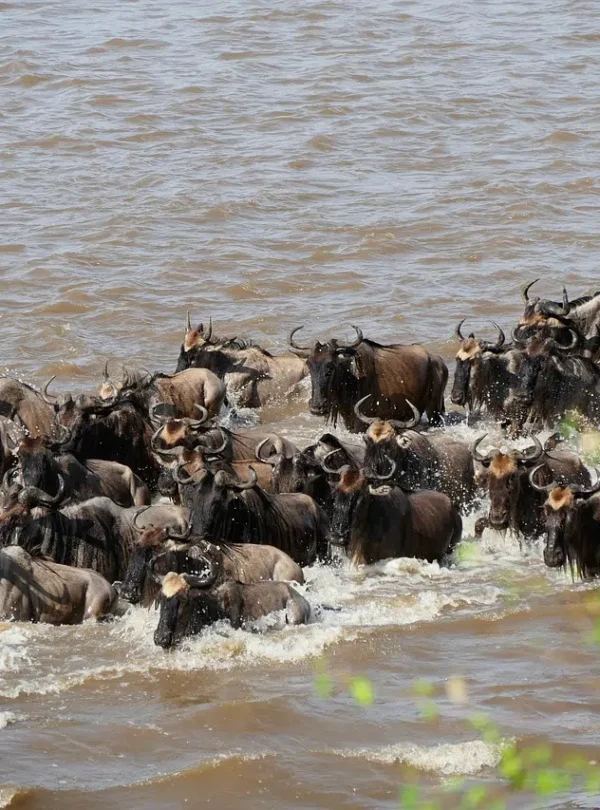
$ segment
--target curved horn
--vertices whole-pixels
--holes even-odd
[[[418,424],[421,418],[421,415],[419,411],[413,403],[405,397],[405,400],[413,412],[413,417],[407,421],[393,420],[388,420],[388,423],[396,430],[412,429]]]
[[[570,332],[572,336],[572,342],[568,345],[562,344],[552,340],[553,345],[561,351],[571,351],[575,349],[579,344],[581,340],[581,336],[578,331],[573,328],[569,328],[569,332]]]
[[[188,308],[186,315],[186,324],[185,329],[187,335],[187,332],[192,331],[191,319],[190,315],[190,311]]]
[[[67,444],[71,439],[73,434],[72,430],[66,426],[61,424],[54,425],[60,434],[52,441],[52,445],[57,445],[59,446]]]
[[[515,454],[518,459],[524,461],[536,461],[543,455],[544,449],[537,436],[531,436],[533,443],[534,441],[534,446],[529,448],[524,451],[515,450]]]
[[[263,458],[261,455],[261,451],[264,446],[267,442],[271,441],[270,437],[266,437],[256,446],[255,451],[255,457],[259,462],[264,463],[271,464],[273,467],[277,462],[269,460],[274,457],[272,455],[268,458]]]
[[[186,466],[186,462],[178,464],[174,469],[170,470],[174,481],[179,484],[184,486],[189,485],[194,483],[193,477],[186,473],[186,478],[181,478],[180,471]]]
[[[565,286],[563,286],[563,308],[566,315],[569,311],[570,307],[567,291]]]
[[[297,345],[294,341],[294,335],[299,331],[305,327],[302,324],[301,326],[294,328],[290,333],[288,341],[291,347],[295,350],[299,352],[303,352],[310,353],[311,349],[308,347],[304,347]]]
[[[151,422],[160,423],[159,429],[172,417],[165,413],[164,414],[163,403],[157,403],[151,407],[149,415]],[[157,412],[162,409],[163,410],[162,414]]]
[[[152,507],[149,505],[138,510],[135,514],[133,518],[132,525],[137,532],[143,532],[148,526],[143,527],[139,525],[138,520],[142,513],[146,512],[146,511]]]
[[[340,448],[336,448],[325,455],[322,461],[321,466],[324,471],[329,474],[339,476],[343,468],[343,466],[337,469],[334,469],[328,466],[327,461],[329,458],[340,451]]]
[[[235,483],[232,481],[228,483],[229,487],[239,491],[249,490],[255,487],[257,483],[257,475],[253,467],[249,465],[250,476],[251,474],[250,480],[246,482]]]
[[[536,483],[535,478],[538,472],[545,464],[540,464],[533,468],[529,473],[529,480],[531,485],[533,489],[539,492],[549,493],[552,490],[557,487],[556,481],[552,480],[550,484],[544,485],[540,485]]]
[[[461,331],[462,326],[466,320],[466,316],[458,324],[455,330],[455,334],[458,338],[459,340],[464,341],[465,339]]]
[[[538,278],[528,284],[524,285],[521,290],[522,297],[524,302],[527,304],[529,300],[528,293],[529,289],[538,281],[539,281],[539,278]]]
[[[199,411],[201,415],[199,420],[190,420],[188,424],[192,430],[196,430],[207,421],[209,415],[208,410],[203,406],[195,403],[194,408]]]
[[[386,454],[384,454],[384,458],[387,460],[390,465],[390,472],[384,475],[373,472],[375,471],[369,473],[369,478],[378,480],[383,481],[391,479],[395,474],[397,467],[397,463]]]
[[[62,499],[65,492],[65,482],[62,475],[58,473],[59,486],[58,491],[55,496],[51,496],[43,490],[33,486],[25,487],[19,492],[18,499],[21,504],[36,503],[46,506],[56,506]]]
[[[227,434],[220,428],[218,428],[223,440],[221,446],[217,448],[208,447],[202,444],[193,445],[196,449],[200,449],[202,453],[213,456],[214,455],[221,455],[227,448],[229,444],[229,438]]]
[[[212,336],[212,330],[213,332],[212,325],[212,317],[209,317],[209,326],[208,333],[204,335],[204,338],[206,342],[210,342],[210,340]]]
[[[355,403],[354,408],[354,412],[358,419],[365,424],[369,425],[377,421],[382,421],[377,417],[367,417],[360,413],[360,408],[361,404],[371,397],[371,394],[368,394]]]
[[[527,338],[519,335],[522,327],[518,326],[512,330],[511,336],[514,343],[520,346],[526,345]]]
[[[484,349],[491,352],[498,352],[503,346],[506,340],[505,335],[503,331],[498,324],[491,320],[491,322],[499,332],[497,343],[493,344],[487,341],[483,343]]]
[[[597,468],[593,468],[596,476],[596,483],[589,488],[581,488],[576,486],[570,485],[570,489],[572,490],[574,494],[586,496],[594,494],[600,491],[600,473]]]
[[[482,464],[486,464],[490,462],[493,455],[496,451],[495,449],[487,452],[484,456],[479,452],[478,448],[481,442],[486,438],[488,434],[486,433],[481,436],[475,441],[471,447],[471,454],[475,460]]]
[[[55,379],[57,375],[53,375],[46,383],[42,391],[42,397],[46,403],[53,406],[57,398],[58,397],[52,396],[48,393],[49,386]]]
[[[106,382],[107,381],[109,380],[109,375],[108,370],[109,360],[106,360],[103,372],[103,378]]]
[[[170,457],[181,455],[183,449],[180,445],[172,448],[160,448],[157,446],[157,442],[159,434],[164,428],[164,424],[161,424],[154,433],[151,438],[151,447],[154,453],[161,456]]]
[[[344,344],[338,343],[339,347],[343,349],[347,349],[354,348],[358,347],[363,340],[363,334],[361,330],[357,327],[355,325],[351,325],[356,332],[357,336],[353,342],[348,344]]]

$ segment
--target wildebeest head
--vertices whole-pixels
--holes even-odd
[[[159,621],[154,636],[154,643],[164,649],[170,649],[186,634],[199,632],[204,624],[209,622],[210,603],[203,604],[203,600],[198,600],[204,589],[210,588],[216,579],[216,572],[213,566],[208,565],[204,576],[195,576],[183,573],[169,572],[163,579],[159,596],[160,612]]]
[[[199,419],[195,420],[188,418],[169,418],[160,422],[152,437],[151,444],[153,452],[164,462],[171,461],[180,455],[183,450],[193,451],[197,446],[203,446],[203,437],[201,432],[207,427],[208,411],[202,406],[197,405],[200,414]],[[219,430],[222,441],[222,449],[213,449],[213,452],[219,453],[227,447],[228,438],[224,431]]]
[[[456,365],[453,388],[451,394],[451,400],[455,405],[463,406],[471,404],[470,389],[471,377],[476,373],[484,352],[502,353],[505,341],[505,336],[502,330],[496,323],[492,321],[499,334],[496,343],[489,342],[476,338],[474,333],[470,333],[466,339],[460,330],[466,318],[462,318],[455,331],[461,344],[456,356]]]
[[[411,443],[411,435],[404,432],[414,428],[418,425],[421,415],[417,408],[407,399],[407,404],[413,413],[413,417],[407,421],[395,420],[383,420],[379,418],[366,416],[361,412],[360,407],[371,395],[367,395],[357,402],[354,407],[355,414],[363,423],[369,426],[365,434],[365,445],[366,449],[364,463],[366,469],[375,473],[380,473],[384,470],[389,470],[390,459],[394,461],[399,471],[403,471],[405,467],[406,455]]]
[[[350,344],[342,344],[334,339],[325,344],[318,342],[311,348],[298,346],[294,341],[294,336],[303,326],[294,329],[290,334],[289,341],[293,352],[306,360],[311,379],[312,390],[309,405],[311,413],[320,416],[328,416],[335,422],[337,418],[339,400],[344,400],[349,396],[354,397],[358,379],[360,375],[360,356],[356,350],[363,341],[362,331],[354,326],[358,338]]]
[[[392,460],[388,460],[389,469],[386,474],[377,474],[372,471],[367,472],[365,469],[355,470],[346,465],[338,470],[324,466],[325,471],[340,477],[334,493],[333,512],[330,524],[330,531],[328,539],[331,554],[335,555],[337,549],[346,548],[350,542],[352,526],[356,511],[362,498],[372,490],[377,488],[394,476],[396,471],[396,463]]]
[[[24,437],[18,445],[17,456],[19,475],[20,480],[24,487],[32,487],[40,489],[49,495],[55,495],[59,488],[60,469],[50,448],[47,441],[44,437]],[[63,428],[64,441],[70,439],[70,431]],[[55,447],[61,445],[56,442]]]
[[[523,451],[515,449],[505,453],[495,448],[489,451],[484,455],[477,449],[488,434],[484,434],[476,440],[471,449],[473,458],[484,466],[488,471],[487,477],[490,501],[489,523],[495,530],[505,530],[511,526],[517,526],[517,508],[522,488],[528,486],[528,471],[543,455],[544,449],[537,438],[533,437],[533,446]],[[546,476],[551,475],[546,465],[542,465]]]
[[[210,319],[208,328],[206,331],[202,322],[195,328],[192,327],[189,309],[186,318],[186,324],[184,340],[180,350],[176,371],[179,372],[191,367],[198,358],[198,354],[214,344],[213,338],[212,319]]]
[[[559,358],[567,352],[572,351],[580,344],[581,337],[575,329],[569,329],[572,341],[568,344],[559,343],[552,338],[541,336],[533,336],[525,346],[514,332],[513,337],[515,342],[524,348],[520,353],[520,362],[517,370],[513,377],[513,383],[511,387],[511,394],[507,403],[507,409],[513,417],[522,422],[527,415],[527,411],[534,403],[538,381],[546,377],[548,367],[554,358]],[[553,393],[550,389],[547,393],[551,399]]]
[[[199,475],[191,477],[183,472],[183,464],[173,469],[173,477],[181,486],[180,492],[183,504],[190,509],[190,518],[193,535],[200,540],[220,540],[228,521],[234,519],[231,513],[235,511],[237,493],[254,488],[257,482],[256,471],[250,466],[250,480],[246,482],[235,479],[222,470],[214,473],[208,463],[205,468]]]
[[[162,580],[161,574],[171,571],[187,570],[181,560],[189,548],[188,538],[191,530],[191,526],[179,533],[174,526],[149,526],[141,528],[138,522],[139,517],[145,509],[137,513],[134,519],[134,526],[140,533],[137,543],[130,556],[128,567],[120,589],[120,595],[126,600],[134,604],[139,603],[142,599],[145,591],[152,582],[156,590]],[[160,558],[167,566],[157,567],[157,562]]]
[[[546,540],[544,550],[544,562],[550,568],[565,566],[569,563],[572,570],[576,566],[580,575],[585,575],[581,560],[573,556],[574,545],[579,545],[588,538],[576,538],[581,531],[578,525],[578,510],[585,501],[600,490],[600,475],[596,470],[597,480],[596,484],[589,488],[578,487],[572,484],[566,487],[561,487],[553,480],[546,484],[540,484],[539,480],[540,464],[529,472],[530,485],[536,490],[547,495],[544,505],[544,512]],[[597,538],[589,538],[594,544]]]

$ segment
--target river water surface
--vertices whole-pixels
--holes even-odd
[[[38,385],[55,373],[57,388],[80,390],[96,384],[106,359],[170,372],[175,366],[188,307],[195,321],[212,316],[217,332],[250,337],[277,352],[292,327],[305,323],[305,336],[351,336],[350,322],[377,340],[425,343],[452,361],[456,320],[492,337],[491,317],[510,330],[521,310],[519,285],[540,276],[540,291],[557,296],[564,280],[573,296],[598,284],[600,36],[596,4],[579,0],[395,1],[187,3],[21,0],[0,3],[0,279],[3,366]],[[367,569],[311,569],[307,594],[315,608],[314,623],[301,628],[271,627],[263,635],[216,627],[168,656],[152,644],[155,617],[137,608],[114,625],[67,627],[0,625],[0,803],[27,808],[292,808],[395,808],[401,783],[415,779],[436,795],[452,775],[481,781],[515,808],[534,807],[531,797],[510,794],[494,774],[499,747],[481,740],[465,720],[474,710],[490,713],[506,739],[549,740],[561,750],[600,760],[598,653],[581,639],[590,625],[589,588],[543,566],[540,543],[522,549],[515,539],[485,533],[482,545],[447,568],[398,559]],[[302,401],[269,408],[262,418],[301,442],[313,440],[324,427]],[[440,719],[424,719],[412,687],[416,679],[428,679],[436,688]],[[372,679],[376,702],[363,709],[348,695],[347,682],[357,674]],[[574,790],[568,799],[544,802],[551,808],[598,808],[600,800]],[[470,706],[447,700],[444,687],[454,675],[465,679]],[[326,667],[335,685],[326,700],[315,691],[315,673]]]

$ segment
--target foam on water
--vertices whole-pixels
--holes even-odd
[[[444,776],[474,775],[486,768],[494,768],[501,759],[502,745],[489,743],[479,740],[451,744],[442,744],[430,747],[426,747],[405,743],[394,744],[379,748],[339,749],[332,752],[346,758],[363,758],[373,762],[392,764],[396,763],[409,765],[419,770]]]

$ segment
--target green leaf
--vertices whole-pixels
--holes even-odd
[[[333,692],[333,686],[329,675],[325,672],[317,672],[314,677],[314,686],[317,693],[323,699],[331,697]]]
[[[475,786],[468,791],[463,798],[462,806],[469,810],[473,810],[479,806],[487,798],[487,789],[483,786]]]
[[[350,694],[358,705],[365,707],[372,705],[374,700],[374,695],[372,683],[367,677],[359,676],[352,679],[350,683]]]
[[[585,784],[585,791],[594,794],[600,793],[600,770],[596,769],[586,777]]]
[[[434,686],[431,682],[424,679],[419,679],[414,683],[413,690],[416,695],[422,697],[430,697],[435,692]]]
[[[419,810],[420,802],[420,790],[418,786],[414,785],[407,785],[402,787],[400,794],[400,805],[403,810]]]
[[[421,703],[420,710],[422,718],[428,721],[432,721],[437,719],[440,714],[439,709],[436,703],[432,700],[426,700]]]
[[[546,765],[551,761],[552,755],[552,750],[550,746],[546,745],[541,745],[523,753],[523,758],[526,763],[537,765]]]
[[[568,791],[572,781],[571,776],[555,768],[542,768],[536,773],[534,782],[536,792],[542,796],[551,796],[559,793]]]

